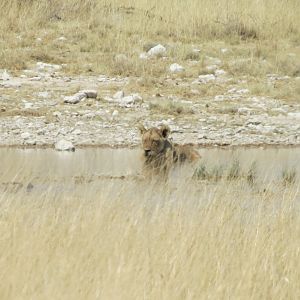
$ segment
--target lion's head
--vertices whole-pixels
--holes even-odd
[[[155,128],[155,127],[149,129],[145,129],[145,127],[141,125],[139,128],[142,138],[142,147],[144,151],[144,155],[147,157],[154,157],[162,153],[163,153],[166,148],[170,143],[168,142],[167,138],[169,134],[170,130],[168,126],[164,125],[159,128]]]

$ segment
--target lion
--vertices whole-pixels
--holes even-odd
[[[193,146],[189,144],[187,145],[174,145],[168,137],[170,132],[170,128],[168,126],[164,125],[159,128],[154,127],[147,129],[141,124],[139,127],[142,139],[142,144],[144,160],[144,164],[145,168],[155,170],[159,172],[167,172],[174,163],[193,162],[197,161],[200,157],[199,153],[195,150]]]

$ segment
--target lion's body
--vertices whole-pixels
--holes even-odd
[[[167,126],[163,126],[160,128],[151,128],[147,130],[143,127],[140,127],[142,138],[142,145],[144,152],[143,156],[145,169],[149,170],[154,170],[160,173],[160,172],[167,173],[172,165],[187,162],[193,162],[197,161],[200,157],[199,153],[196,151],[192,145],[175,145],[168,139],[169,129]]]

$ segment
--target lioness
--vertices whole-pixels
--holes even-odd
[[[145,167],[153,169],[160,171],[168,171],[173,163],[181,163],[186,161],[191,162],[198,160],[200,157],[199,153],[194,149],[192,145],[174,145],[168,138],[170,131],[168,126],[164,125],[159,128],[153,127],[146,130],[144,126],[140,125],[139,128],[142,138],[142,146],[144,153],[143,153],[145,161],[144,160]]]

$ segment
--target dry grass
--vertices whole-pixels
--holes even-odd
[[[260,47],[277,57],[281,50],[299,44],[299,22],[300,6],[297,0],[282,1],[261,0],[254,2],[249,0],[243,1],[209,1],[205,0],[197,1],[168,1],[158,4],[154,1],[120,0],[110,1],[100,0],[96,1],[88,0],[81,1],[69,0],[64,1],[56,0],[29,0],[25,1],[15,0],[3,0],[0,5],[0,68],[21,69],[37,61],[41,61],[67,64],[65,70],[72,73],[85,72],[101,72],[126,75],[137,75],[148,74],[159,69],[161,62],[152,64],[152,67],[142,64],[138,57],[139,53],[148,48],[153,43],[161,42],[169,47],[169,55],[178,61],[183,61],[187,59],[202,59],[191,51],[194,46],[208,42],[213,44],[218,40],[223,40],[238,47],[249,49],[244,43],[254,45],[256,55],[260,55]],[[114,56],[121,53],[128,57],[128,61],[122,65],[115,63]],[[277,68],[280,63],[275,59],[271,62]],[[61,36],[66,37],[65,41],[57,40]],[[215,47],[209,47],[209,51],[214,52]],[[277,49],[272,49],[275,44]]]
[[[197,185],[186,182],[177,186],[176,191],[168,185],[140,184],[129,183],[100,185],[84,189],[65,192],[49,188],[37,194],[1,195],[1,239],[0,244],[1,256],[0,265],[1,269],[0,294],[2,299],[203,299],[216,299],[297,299],[300,292],[299,275],[299,241],[300,237],[299,194],[296,189],[284,189],[276,193],[270,188],[264,192],[249,192],[242,182],[237,181],[231,184],[220,183],[212,188],[201,184]]]
[[[0,199],[0,266],[1,272],[0,299],[229,299],[298,299],[300,292],[300,255],[299,178],[292,175],[284,178],[292,178],[287,185],[271,181],[270,173],[256,188],[237,175],[235,159],[230,168],[235,180],[202,181],[187,179],[186,170],[166,182],[125,179],[112,179],[73,184],[74,180],[61,177],[66,172],[77,176],[78,169],[87,177],[97,170],[95,163],[101,165],[104,171],[109,165],[110,154],[96,156],[96,152],[90,152],[82,164],[82,154],[56,154],[48,150],[48,160],[44,160],[41,152],[27,153],[13,156],[3,150],[6,159],[0,174],[1,181],[19,181],[25,184],[17,191],[12,191],[15,187],[2,192]],[[124,162],[122,155],[114,156],[113,166],[121,162],[128,167],[135,153]],[[261,159],[270,157],[270,153],[261,152]],[[250,169],[254,168],[248,155]],[[212,162],[217,164],[218,154]],[[39,181],[36,176],[45,178]]]
[[[191,106],[186,105],[179,102],[176,102],[172,100],[160,99],[162,100],[158,100],[150,102],[149,106],[152,111],[162,114],[162,113],[167,114],[173,115],[188,114],[193,114],[194,112]]]

